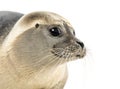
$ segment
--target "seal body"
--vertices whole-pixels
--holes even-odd
[[[3,81],[0,81],[0,89],[63,89],[67,79],[67,62],[68,62],[75,59],[84,57],[86,51],[83,42],[79,41],[75,36],[75,34],[74,30],[70,24],[66,19],[61,16],[51,12],[35,12],[25,15],[24,15],[20,13],[10,12],[6,12],[2,11],[4,12],[0,12],[0,79]]]

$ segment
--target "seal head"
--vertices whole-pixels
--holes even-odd
[[[0,82],[0,86],[4,89],[56,89],[63,89],[64,86],[67,79],[67,70],[66,63],[69,61],[84,57],[86,52],[84,44],[79,40],[75,37],[75,32],[73,28],[69,22],[64,18],[61,16],[51,12],[35,12],[25,15],[20,14],[19,18],[15,19],[14,24],[15,24],[13,28],[7,32],[7,38],[6,36],[1,40],[0,57],[0,78],[2,81]],[[1,32],[2,36],[4,35],[4,32]],[[10,25],[9,29],[14,25]],[[15,25],[16,20],[18,20],[16,24]]]
[[[12,55],[12,57],[18,57],[14,59],[17,59],[24,62],[25,60],[28,64],[28,62],[35,63],[34,61],[39,62],[37,61],[42,61],[41,63],[44,65],[46,65],[46,60],[44,59],[47,59],[47,63],[49,58],[49,61],[54,60],[52,64],[54,64],[54,62],[60,63],[64,63],[69,61],[72,60],[84,57],[86,51],[85,48],[84,43],[78,40],[75,36],[75,32],[73,28],[69,22],[64,18],[61,16],[51,12],[35,12],[24,16],[17,22],[8,36],[4,43],[4,47],[8,49],[6,50],[9,50],[10,55]],[[46,55],[50,55],[48,56],[46,58]],[[36,57],[38,58],[33,58]]]

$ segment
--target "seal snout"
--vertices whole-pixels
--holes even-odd
[[[84,43],[76,38],[75,41],[76,41],[75,45],[76,44],[77,47],[78,45],[77,49],[78,51],[76,53],[76,57],[79,58],[83,58],[86,54],[86,49]]]

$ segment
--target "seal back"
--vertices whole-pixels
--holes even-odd
[[[0,11],[0,44],[2,44],[2,43],[11,30],[15,24],[23,15],[24,14],[14,12],[6,11]]]

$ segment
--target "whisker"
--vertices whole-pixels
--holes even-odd
[[[54,62],[55,63],[57,60],[55,59],[59,57],[54,56],[53,57],[49,59],[49,64],[48,62],[45,66],[45,68],[47,68],[51,65],[55,66]]]
[[[63,56],[65,52],[63,51],[61,54],[60,58],[61,56],[60,60],[61,59],[60,61],[59,59],[59,65],[63,63],[64,61],[64,59],[62,57]]]

